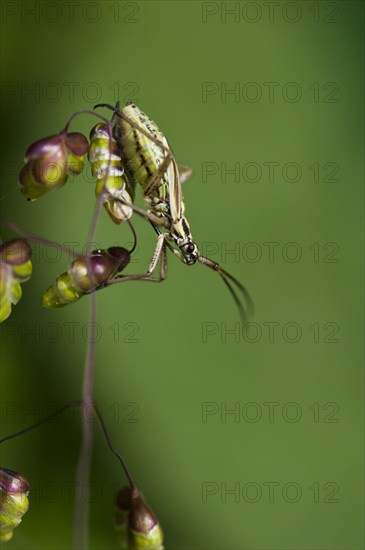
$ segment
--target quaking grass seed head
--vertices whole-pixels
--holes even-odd
[[[89,257],[81,257],[73,261],[68,271],[58,276],[54,284],[47,288],[43,296],[43,305],[45,308],[52,309],[63,307],[80,299],[85,295],[97,289],[101,286],[105,284],[128,264],[130,260],[130,252],[124,248],[115,246],[107,249],[93,251]]]
[[[13,305],[17,304],[22,295],[22,292],[20,284],[26,282],[30,277],[32,273],[31,252],[31,248],[27,241],[23,239],[14,239],[0,244],[0,322],[5,321],[9,316]]]
[[[115,517],[115,527],[118,534],[120,545],[123,550],[143,550],[147,549],[154,550],[163,550],[163,532],[156,517],[146,503],[136,487],[126,486],[119,490],[117,496],[117,509]]]
[[[25,153],[25,164],[20,173],[19,178],[21,189],[21,193],[29,200],[34,200],[54,189],[63,186],[67,181],[69,175],[74,174],[80,174],[84,166],[84,156],[88,150],[88,142],[85,136],[80,133],[70,133],[62,132],[59,134],[42,139],[32,144]]]
[[[21,475],[11,470],[4,468],[0,468],[0,542],[7,542],[12,538],[14,529],[20,524],[22,517],[28,509],[29,505],[28,499],[29,489],[28,481]]]
[[[107,212],[113,221],[118,224],[129,219],[133,215],[133,210],[124,203],[133,203],[134,193],[134,188],[124,175],[123,163],[118,148],[118,144],[110,132],[111,131],[106,123],[99,123],[93,127],[90,133],[90,145],[88,153],[88,158],[91,165],[92,174],[96,179],[96,184],[95,193],[97,197],[103,192],[103,204]]]

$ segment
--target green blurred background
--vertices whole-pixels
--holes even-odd
[[[363,549],[363,423],[363,216],[363,4],[359,2],[156,2],[2,2],[2,213],[33,232],[56,241],[84,246],[94,204],[94,185],[88,172],[41,200],[27,204],[17,189],[17,174],[29,143],[60,130],[70,113],[104,102],[133,100],[157,122],[169,138],[178,159],[194,167],[194,177],[184,187],[186,210],[194,236],[202,250],[247,284],[257,308],[252,326],[241,333],[236,308],[219,278],[202,266],[186,267],[170,255],[168,280],[162,285],[127,284],[98,293],[98,334],[95,394],[112,437],[165,530],[166,548],[183,550],[314,549]],[[80,395],[87,332],[88,298],[58,312],[41,309],[41,293],[69,263],[53,248],[35,247],[33,279],[23,287],[24,297],[2,329],[2,421],[4,435],[15,431]],[[32,484],[31,506],[8,549],[70,549],[72,521],[72,491],[80,437],[79,417],[75,412],[2,447],[2,465],[25,474]],[[112,524],[114,490],[125,482],[119,467],[96,429],[91,492],[91,549],[118,548]],[[151,257],[156,235],[142,219],[135,219],[140,245],[128,272],[142,272]],[[103,247],[131,242],[128,226],[115,227],[103,210],[96,243]],[[97,120],[87,116],[76,120],[72,128],[87,134]],[[2,239],[15,236],[3,227]]]

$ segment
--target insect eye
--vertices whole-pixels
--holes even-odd
[[[185,247],[186,252],[189,253],[193,253],[195,249],[195,248],[194,244],[190,243]]]

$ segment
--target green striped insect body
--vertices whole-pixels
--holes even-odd
[[[144,199],[152,213],[162,219],[162,223],[168,230],[167,238],[175,243],[180,251],[174,250],[183,262],[192,265],[199,259],[199,250],[192,237],[188,220],[184,215],[185,207],[182,194],[177,163],[166,138],[154,121],[150,118],[134,104],[129,103],[120,111],[126,118],[114,117],[114,134],[126,160],[125,169],[128,177],[139,183],[143,190]],[[156,141],[152,141],[146,134],[152,136]],[[145,133],[136,128],[141,128]],[[157,140],[162,145],[157,145]],[[168,156],[165,151],[169,151]]]
[[[169,174],[163,173],[158,182],[152,189],[148,182],[151,176],[156,173],[163,161],[165,156],[163,150],[154,142],[129,124],[126,120],[115,117],[114,122],[114,134],[118,142],[121,146],[121,150],[126,161],[125,169],[129,177],[137,183],[141,185],[144,193],[144,199],[147,203],[157,214],[166,215],[170,216],[170,208],[168,178]],[[164,135],[153,121],[147,118],[145,114],[134,104],[129,104],[124,107],[121,112],[125,114],[134,124],[143,128],[168,148],[169,146]]]
[[[109,281],[124,269],[128,264],[130,260],[131,252],[122,247],[113,246],[107,249],[93,251],[89,257],[80,257],[73,261],[68,271],[58,276],[54,284],[47,289],[43,296],[43,306],[49,309],[53,309],[62,307],[77,301],[84,296],[107,285]]]
[[[113,139],[111,140],[107,124],[102,123],[97,125],[91,130],[90,137],[90,145],[88,155],[89,160],[91,164],[92,174],[97,180],[95,192],[98,197],[103,191],[103,205],[114,222],[119,224],[123,221],[127,220],[132,216],[133,210],[124,203],[132,203],[134,198],[134,186],[131,180],[125,179],[122,160],[118,151],[117,142]]]

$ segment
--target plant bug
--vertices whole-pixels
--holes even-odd
[[[145,274],[116,277],[115,282],[120,278],[124,281],[129,280],[144,280],[163,281],[167,274],[166,246],[185,264],[194,265],[197,261],[217,272],[223,280],[230,292],[239,310],[243,323],[248,322],[244,301],[250,313],[253,309],[253,303],[245,286],[217,263],[210,259],[201,255],[199,249],[192,236],[189,223],[184,213],[185,207],[182,192],[182,184],[192,176],[192,170],[187,166],[178,164],[166,138],[154,121],[150,118],[134,104],[129,102],[121,109],[118,101],[115,107],[108,104],[98,104],[94,108],[105,107],[113,111],[112,123],[113,136],[118,146],[118,150],[124,170],[124,176],[129,183],[129,187],[134,189],[137,182],[142,187],[144,200],[148,206],[148,210],[144,210],[131,203],[121,200],[141,216],[148,219],[158,235],[153,257]],[[158,278],[151,277],[160,261],[160,274]],[[242,300],[237,293],[235,287],[242,293]]]

